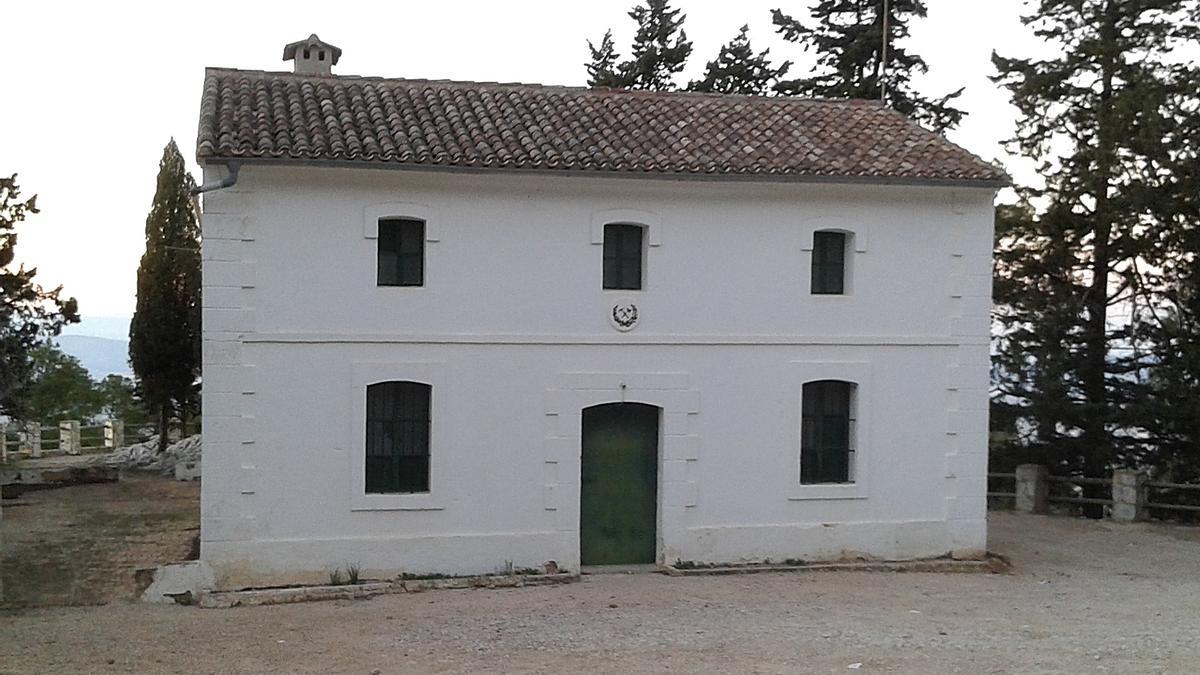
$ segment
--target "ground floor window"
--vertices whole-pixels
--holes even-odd
[[[851,483],[853,478],[855,404],[856,384],[837,380],[821,380],[804,384],[802,392],[801,453],[801,470],[800,483],[805,484]]]
[[[365,484],[367,493],[415,493],[428,492],[430,481],[430,411],[431,385],[405,381],[392,381],[368,385],[366,395],[366,441]]]

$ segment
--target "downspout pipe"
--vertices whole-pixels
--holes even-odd
[[[232,187],[237,183],[241,164],[239,161],[231,161],[226,164],[228,173],[224,178],[217,181],[206,183],[195,188],[191,191],[193,195],[197,195],[208,192]]]

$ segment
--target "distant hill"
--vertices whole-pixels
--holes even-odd
[[[131,317],[123,315],[84,315],[79,323],[66,325],[63,330],[63,335],[92,336],[122,341],[128,339]]]
[[[88,335],[62,335],[56,339],[63,352],[78,358],[94,379],[98,380],[110,374],[117,374],[131,376],[132,372],[127,363],[128,353],[128,341]]]

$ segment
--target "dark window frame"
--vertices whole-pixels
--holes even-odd
[[[851,235],[845,231],[827,230],[821,230],[813,232],[813,245],[811,257],[811,293],[815,295],[846,295],[847,285],[847,266],[848,252]]]
[[[426,222],[420,219],[395,217],[378,219],[377,253],[377,286],[398,287],[424,287],[424,283]]]
[[[410,381],[386,381],[367,385],[365,394],[366,400],[364,459],[364,489],[366,494],[421,494],[430,492],[431,456],[432,386],[426,383]]]
[[[635,223],[609,223],[604,225],[603,245],[602,284],[603,290],[644,290],[644,270],[646,235],[646,227]]]
[[[818,380],[805,383],[802,388],[801,414],[800,483],[804,485],[837,484],[854,484],[854,478],[857,390],[857,383],[840,380]]]

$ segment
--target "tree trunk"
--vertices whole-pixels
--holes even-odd
[[[168,446],[168,432],[170,411],[168,405],[162,404],[159,409],[158,431],[159,435],[158,442],[158,451],[160,455],[165,452]]]
[[[188,425],[190,421],[189,408],[188,402],[186,401],[180,405],[179,416],[181,435],[181,439],[188,435]]]
[[[1109,247],[1113,223],[1108,194],[1116,139],[1113,138],[1110,119],[1115,59],[1111,49],[1117,35],[1112,2],[1106,4],[1104,23],[1101,28],[1107,47],[1102,58],[1102,87],[1097,118],[1098,159],[1093,188],[1095,203],[1092,228],[1093,238],[1092,280],[1085,305],[1087,313],[1087,333],[1083,380],[1087,418],[1083,432],[1085,442],[1084,475],[1091,477],[1105,477],[1114,459],[1112,441],[1107,432],[1110,410],[1106,378],[1108,350],[1107,320],[1109,295],[1108,285],[1111,263]],[[1085,486],[1083,492],[1086,497],[1103,499],[1106,495],[1104,486]],[[1089,518],[1103,518],[1105,509],[1100,505],[1085,505],[1084,512]]]

